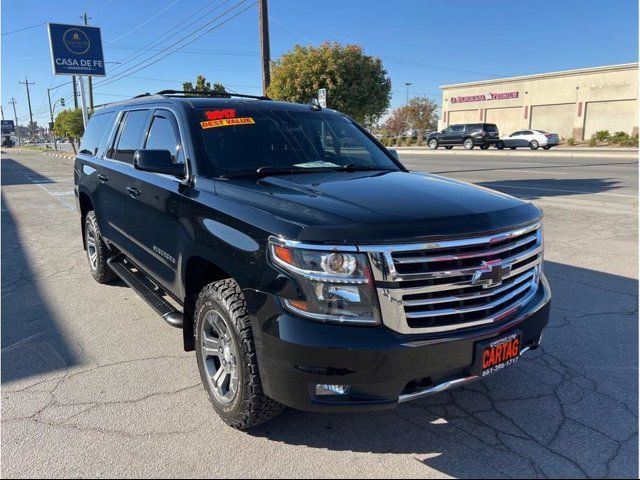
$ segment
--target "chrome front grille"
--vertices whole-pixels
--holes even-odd
[[[540,223],[489,236],[415,244],[374,247],[359,247],[369,254],[377,287],[383,320],[388,327],[400,333],[432,333],[458,330],[506,320],[533,297],[539,285],[543,251],[543,241]]]

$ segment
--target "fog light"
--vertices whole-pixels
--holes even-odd
[[[350,393],[351,387],[350,385],[325,385],[318,384],[316,387],[316,396],[339,395],[346,395]]]

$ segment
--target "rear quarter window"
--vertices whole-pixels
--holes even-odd
[[[110,132],[112,128],[113,120],[115,116],[115,112],[109,112],[105,113],[97,113],[92,116],[81,140],[79,153],[99,157],[103,155]]]

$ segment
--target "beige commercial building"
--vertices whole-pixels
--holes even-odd
[[[502,137],[515,131],[532,128],[557,133],[564,139],[572,137],[576,140],[588,139],[598,130],[623,131],[633,135],[638,133],[638,63],[632,63],[523,76],[442,86],[442,115],[440,121],[440,129],[453,124],[486,122],[497,124]]]

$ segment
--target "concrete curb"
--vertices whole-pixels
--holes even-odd
[[[60,158],[72,159],[75,157],[68,155],[60,154],[45,152],[41,152],[45,155]]]
[[[539,156],[542,158],[555,157],[584,158],[602,157],[613,158],[623,158],[638,159],[638,150],[616,152],[612,151],[586,151],[564,150],[547,151],[543,150],[535,151],[530,150],[512,151],[496,150],[498,149],[481,150],[475,149],[470,151],[466,150],[448,150],[442,149],[432,150],[428,149],[404,148],[395,148],[399,154],[438,155],[473,155],[502,156],[506,157]],[[389,147],[391,150],[395,147]]]

